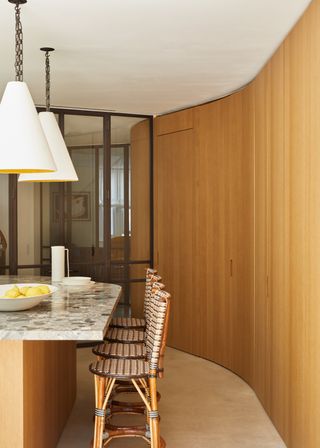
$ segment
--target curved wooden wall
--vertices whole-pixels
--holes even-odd
[[[242,91],[216,102],[156,118],[155,123],[155,244],[156,264],[173,296],[173,309],[169,345],[214,361],[236,372],[252,386],[289,448],[318,448],[320,444],[320,136],[320,0],[315,0],[279,49],[255,80]]]

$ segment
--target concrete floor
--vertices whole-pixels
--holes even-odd
[[[227,370],[215,364],[169,348],[166,354],[165,378],[159,381],[159,388],[163,398],[160,402],[161,424],[161,433],[167,443],[167,448],[284,448],[285,446],[250,387],[238,377]],[[94,406],[94,393],[92,376],[88,371],[88,366],[93,356],[90,349],[79,349],[78,354],[78,394],[75,406],[57,448],[88,448],[92,435],[93,427],[92,418]],[[120,439],[112,442],[109,446],[116,448],[136,448],[148,446],[142,439]]]

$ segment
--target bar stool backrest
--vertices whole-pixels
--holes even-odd
[[[147,347],[147,354],[150,364],[150,370],[158,370],[160,357],[163,357],[165,349],[167,332],[168,330],[168,324],[170,308],[170,295],[168,292],[158,289],[153,295],[150,304],[151,317],[150,321],[150,325],[148,329],[148,334],[146,343]]]
[[[158,290],[164,289],[165,285],[161,283],[160,284],[161,277],[159,276],[155,276],[154,275],[153,280],[157,280],[152,283],[151,293],[150,293],[148,305],[146,312],[145,318],[146,318],[145,339],[146,346],[148,346],[148,340],[150,336],[151,319],[152,317],[153,310],[151,307],[152,299],[155,294]]]
[[[156,282],[160,282],[161,281],[161,277],[155,274],[148,276],[147,274],[146,279],[145,288],[144,307],[144,316],[147,322],[148,316],[148,308],[150,300],[152,293],[153,284]]]
[[[157,274],[157,270],[156,270],[152,268],[147,268],[146,271],[146,277],[152,277],[152,276]]]

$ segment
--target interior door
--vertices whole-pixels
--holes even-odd
[[[253,97],[238,93],[229,102],[229,112],[228,122],[230,126],[226,131],[227,147],[229,152],[230,180],[229,207],[230,249],[230,313],[231,369],[247,380],[251,382],[253,375],[253,314],[254,310],[253,273],[254,225],[254,169],[253,124],[250,120],[250,111],[253,106]]]
[[[157,207],[158,246],[157,265],[159,271],[165,280],[167,289],[173,293],[174,298],[172,302],[171,325],[169,333],[170,342],[174,347],[184,350],[190,350],[193,340],[192,332],[189,323],[194,317],[193,306],[197,306],[197,302],[194,296],[192,271],[194,262],[194,246],[192,242],[195,237],[194,191],[194,165],[193,160],[194,146],[193,142],[194,134],[193,129],[183,131],[160,136],[158,140],[157,157],[156,161],[157,165],[158,190]]]

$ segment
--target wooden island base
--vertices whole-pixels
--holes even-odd
[[[72,409],[76,395],[76,343],[72,341],[11,341],[1,340],[0,345],[0,448],[55,448]]]

